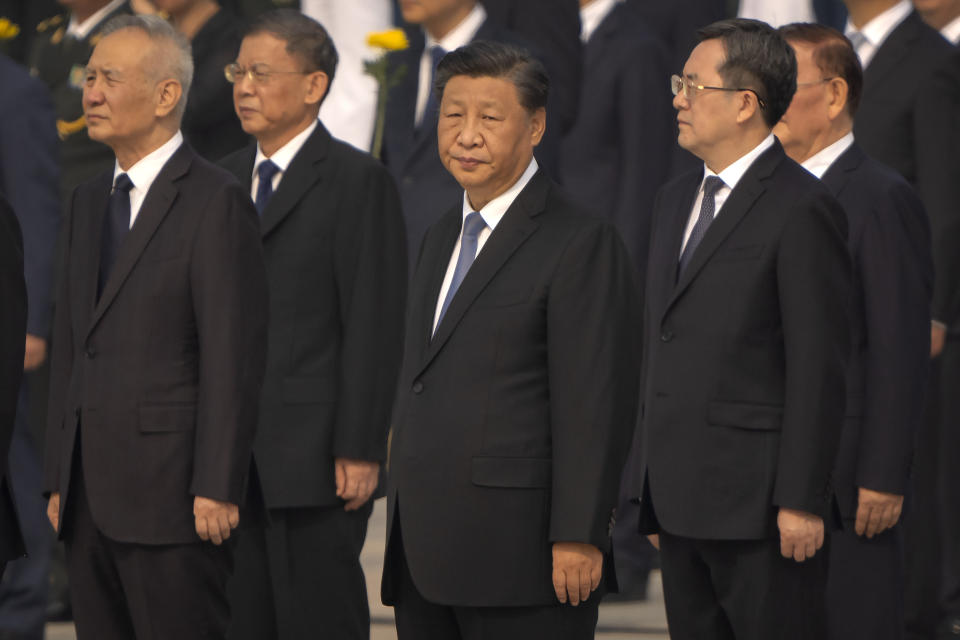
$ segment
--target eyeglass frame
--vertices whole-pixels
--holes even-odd
[[[268,65],[257,63],[248,68],[245,68],[237,63],[233,62],[228,64],[224,68],[224,76],[229,83],[235,84],[245,77],[255,84],[264,84],[270,81],[272,75],[288,74],[309,75],[315,71],[285,71],[269,69]],[[257,70],[257,66],[264,67],[268,67],[268,71]]]
[[[674,96],[680,95],[681,90],[685,99],[690,100],[691,98],[688,92],[689,87],[698,91],[709,90],[715,90],[729,92],[749,91],[755,95],[761,110],[766,109],[766,104],[764,100],[755,89],[743,87],[739,88],[721,87],[696,84],[677,74],[673,74],[670,79],[671,83],[671,90]],[[676,86],[680,87],[679,91]]]

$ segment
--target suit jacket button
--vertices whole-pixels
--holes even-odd
[[[423,390],[424,386],[422,382],[418,380],[413,383],[412,389],[415,394],[420,394]]]
[[[91,347],[87,347],[85,354],[88,359],[94,359],[96,356],[96,351]]]
[[[660,337],[662,342],[669,342],[673,339],[674,335],[672,331],[668,330],[664,330]]]

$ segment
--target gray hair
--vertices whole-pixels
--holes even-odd
[[[154,15],[120,15],[110,20],[99,33],[104,37],[125,29],[136,29],[147,35],[158,51],[150,62],[151,68],[146,71],[158,81],[163,78],[172,77],[178,81],[182,89],[182,95],[173,112],[178,121],[182,119],[193,77],[194,67],[191,46],[188,40],[171,26],[166,20]]]

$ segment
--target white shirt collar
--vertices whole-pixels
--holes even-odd
[[[585,43],[589,41],[595,31],[617,5],[621,4],[625,0],[594,0],[594,1],[580,9],[581,25],[581,41]]]
[[[285,172],[294,158],[310,136],[314,132],[318,125],[318,120],[314,119],[311,124],[295,136],[268,158],[280,169],[280,172]],[[257,176],[257,169],[263,160],[267,159],[258,142],[256,156],[253,169],[253,175]]]
[[[119,163],[115,161],[114,180],[122,173],[126,173],[133,184],[130,194],[131,215],[130,224],[132,228],[141,206],[153,182],[166,164],[183,143],[184,139],[182,133],[179,131],[161,146],[142,158],[125,172],[120,168]]]
[[[734,189],[739,181],[757,158],[765,151],[773,145],[775,140],[774,134],[770,133],[763,141],[746,154],[741,157],[718,174],[715,173],[704,164],[704,180],[709,176],[715,175],[719,177],[730,190]]]
[[[960,44],[960,15],[946,25],[940,30],[941,34],[948,40],[955,45]]]
[[[879,48],[896,27],[908,17],[913,10],[913,6],[910,0],[900,0],[897,4],[883,12],[858,29],[848,17],[844,33],[848,37],[858,31],[865,37],[867,41],[874,49]],[[866,60],[862,63],[866,66]]]
[[[820,180],[826,172],[834,163],[854,142],[854,134],[850,132],[838,140],[824,148],[809,158],[802,163],[803,168],[810,172]]]
[[[495,228],[519,194],[526,186],[538,170],[538,163],[534,157],[524,172],[516,182],[506,191],[492,200],[480,209],[479,213],[491,231]],[[463,219],[475,210],[470,204],[466,192],[464,192],[463,203]]]
[[[75,16],[72,11],[66,32],[67,35],[81,40],[87,37],[94,28],[103,21],[105,17],[122,6],[125,0],[111,0],[109,3],[97,11],[81,23],[77,22]]]
[[[466,45],[471,42],[487,18],[487,14],[481,3],[477,2],[472,10],[458,25],[439,40],[435,40],[432,36],[424,31],[426,40],[425,55],[429,55],[431,47],[438,45],[445,51],[449,52]]]

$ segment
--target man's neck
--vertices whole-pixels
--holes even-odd
[[[423,27],[428,34],[435,40],[440,40],[448,34],[466,19],[476,5],[476,1],[474,0],[469,2],[465,2],[460,6],[451,11],[424,22]]]
[[[849,14],[850,20],[857,29],[861,29],[872,20],[883,13],[898,4],[899,0],[846,0],[846,4]]]
[[[924,21],[932,27],[938,30],[941,30],[952,21],[960,16],[960,0],[949,3],[946,3],[942,6],[934,10],[920,12]]]
[[[721,149],[717,149],[707,157],[702,158],[706,166],[717,175],[755,148],[770,134],[770,130],[764,126],[756,126],[743,135],[732,141]]]
[[[187,39],[192,40],[194,37],[202,28],[220,9],[219,5],[213,0],[200,0],[199,2],[189,3],[185,8],[178,12],[171,13],[171,20],[176,29],[182,33]]]
[[[309,127],[317,120],[318,114],[315,112],[310,114],[296,125],[287,129],[283,132],[272,136],[266,136],[257,139],[261,152],[268,158],[281,149],[294,138],[305,131]]]
[[[802,163],[806,161],[841,139],[852,131],[852,121],[847,120],[842,123],[835,123],[829,128],[822,132],[809,144],[801,148],[795,146],[791,148],[783,147],[789,157],[798,163]]]
[[[110,0],[95,0],[97,1],[85,2],[78,2],[71,10],[72,15],[78,24],[82,24],[84,22],[97,12],[108,4],[109,4]]]
[[[111,145],[115,154],[118,163],[122,171],[127,171],[141,160],[170,140],[178,132],[178,126],[172,123],[159,125],[147,135],[139,139]]]

